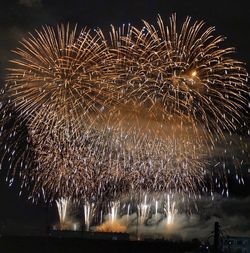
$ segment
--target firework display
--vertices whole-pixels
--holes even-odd
[[[21,176],[21,188],[28,189],[30,197],[35,201],[42,198],[46,201],[52,202],[56,200],[64,223],[69,198],[73,202],[84,203],[85,225],[88,231],[93,217],[93,211],[99,208],[96,202],[113,203],[112,210],[118,206],[117,201],[121,198],[133,196],[138,199],[137,211],[141,225],[150,210],[144,193],[168,194],[163,210],[171,223],[176,211],[174,200],[172,205],[169,196],[196,196],[204,192],[213,192],[216,186],[224,194],[228,189],[226,168],[217,169],[219,163],[213,164],[213,153],[219,143],[246,125],[245,120],[249,88],[247,82],[248,76],[243,63],[232,58],[233,48],[221,48],[224,37],[214,35],[214,27],[205,28],[204,22],[193,22],[189,16],[180,28],[177,27],[176,16],[172,14],[169,25],[165,25],[161,17],[158,18],[156,27],[145,21],[142,30],[132,26],[118,28],[112,27],[110,35],[106,37],[99,28],[93,33],[85,27],[77,34],[77,27],[59,25],[56,29],[47,26],[22,41],[20,47],[14,51],[17,58],[11,61],[13,65],[8,71],[1,107],[1,118],[2,164],[9,167],[6,178],[11,184],[16,176]],[[113,221],[104,224],[99,230],[116,228],[124,231],[126,227]],[[156,199],[155,206],[157,216],[158,204]]]

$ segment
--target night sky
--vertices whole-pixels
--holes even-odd
[[[87,26],[91,28],[101,27],[105,32],[109,30],[110,24],[119,25],[130,23],[139,27],[142,25],[141,18],[151,23],[156,24],[156,18],[158,13],[167,21],[168,17],[175,12],[177,13],[177,21],[182,22],[188,14],[195,20],[204,20],[208,26],[216,26],[216,34],[221,34],[227,37],[225,46],[231,46],[236,47],[236,58],[247,63],[246,68],[250,73],[250,9],[246,0],[212,0],[208,1],[178,0],[132,0],[123,1],[93,0],[89,1],[81,0],[72,0],[68,1],[56,0],[2,0],[0,4],[0,72],[1,88],[4,82],[5,69],[8,65],[8,61],[11,57],[10,51],[18,46],[18,41],[28,33],[45,24],[50,25],[55,25],[62,22],[78,23],[79,27]],[[0,224],[15,224],[19,226],[37,227],[42,226],[44,227],[56,219],[56,210],[54,206],[47,207],[42,204],[34,205],[23,196],[19,197],[16,187],[8,188],[2,175],[0,183]],[[231,198],[225,200],[216,202],[210,205],[207,209],[210,214],[211,219],[208,218],[208,226],[210,226],[215,217],[225,217],[225,227],[230,226],[231,223],[238,223],[231,226],[239,226],[237,231],[242,231],[242,234],[250,236],[250,174],[248,170],[250,167],[249,160],[244,169],[246,186],[240,186],[232,179],[230,185]],[[244,136],[246,140],[250,137]]]

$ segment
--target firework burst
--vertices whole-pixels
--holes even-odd
[[[7,92],[11,102],[22,118],[27,119],[28,123],[32,120],[32,126],[37,124],[37,128],[41,128],[45,125],[49,124],[53,130],[59,127],[61,135],[65,132],[66,137],[73,138],[74,134],[80,134],[77,129],[90,124],[89,119],[94,113],[95,117],[107,108],[111,101],[115,101],[114,95],[113,72],[110,66],[108,48],[106,44],[98,34],[92,37],[89,30],[85,29],[81,30],[79,37],[76,36],[76,26],[71,30],[69,25],[65,26],[61,25],[54,29],[48,26],[44,27],[34,35],[30,34],[29,39],[24,39],[21,43],[21,47],[15,50],[14,52],[18,58],[10,61],[14,64],[9,70],[7,77]]]
[[[213,142],[214,135],[224,137],[225,130],[234,131],[243,124],[241,112],[245,111],[248,98],[247,74],[243,63],[233,59],[231,55],[235,52],[233,48],[222,49],[221,45],[225,38],[221,36],[214,36],[215,27],[205,28],[202,21],[191,24],[191,17],[187,18],[179,30],[177,26],[176,16],[172,15],[169,26],[165,24],[159,15],[156,27],[145,21],[143,29],[138,29],[134,27],[123,28],[117,30],[113,28],[111,35],[114,56],[120,76],[119,83],[123,83],[122,91],[128,99],[143,104],[151,112],[156,105],[161,112],[163,117],[175,116],[182,116],[184,121],[188,120],[203,128],[203,133]]]
[[[13,65],[8,71],[3,101],[4,105],[1,109],[1,137],[4,143],[3,150],[3,161],[7,160],[10,168],[6,179],[12,182],[14,177],[19,171],[23,179],[23,186],[30,186],[30,180],[34,183],[31,188],[32,195],[36,194],[40,195],[41,191],[46,193],[55,191],[53,196],[63,197],[61,193],[65,193],[70,185],[73,192],[77,192],[78,186],[67,181],[74,175],[73,182],[78,181],[82,178],[86,181],[90,172],[86,168],[86,164],[82,162],[89,153],[80,145],[75,145],[85,139],[87,129],[91,129],[92,121],[96,120],[109,107],[111,103],[116,101],[113,80],[113,74],[109,59],[108,48],[99,33],[92,37],[89,30],[84,28],[77,37],[77,26],[72,29],[68,26],[59,25],[56,29],[46,26],[21,42],[21,47],[14,51],[18,59],[11,61]],[[87,162],[93,164],[94,154]],[[82,161],[78,162],[81,154]],[[19,148],[25,144],[26,148]],[[86,173],[81,174],[84,170]],[[72,154],[75,154],[73,159]],[[73,165],[79,170],[76,170]]]

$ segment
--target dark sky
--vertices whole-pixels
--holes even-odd
[[[216,26],[216,34],[221,34],[227,37],[226,45],[236,47],[238,59],[246,62],[248,71],[250,71],[250,9],[246,0],[210,0],[206,1],[182,0],[129,0],[125,1],[93,0],[88,1],[82,0],[15,0],[1,0],[0,7],[0,69],[1,87],[4,82],[4,70],[8,65],[8,61],[11,57],[10,50],[15,48],[18,44],[17,42],[29,32],[45,24],[52,25],[62,22],[78,23],[80,27],[86,25],[90,28],[94,28],[99,27],[105,30],[109,30],[110,24],[119,25],[130,23],[136,26],[142,25],[141,18],[153,23],[156,23],[156,17],[158,13],[166,20],[173,12],[177,12],[177,18],[182,22],[188,14],[195,20],[204,20],[208,26]],[[0,188],[0,221],[7,220],[14,222],[18,222],[27,221],[27,223],[46,223],[51,217],[55,217],[55,208],[50,207],[49,210],[46,207],[33,205],[23,197],[18,197],[14,187],[9,189],[1,177]],[[232,183],[232,192],[235,198],[244,198],[244,205],[250,204],[249,175],[248,173],[245,178],[249,185],[239,187]],[[239,202],[234,214],[236,217],[239,210]],[[50,213],[48,218],[48,210]]]

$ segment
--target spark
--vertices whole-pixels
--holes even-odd
[[[90,204],[91,203],[87,202],[84,205],[84,214],[85,230],[88,231],[89,231],[91,223],[92,220],[94,215],[95,207],[94,203]]]
[[[60,222],[59,225],[60,223],[60,228],[61,230],[66,228],[67,218],[67,212],[69,205],[69,199],[65,198],[61,198],[57,200],[56,199],[56,203],[59,217]]]
[[[170,196],[168,193],[167,198],[167,203],[166,201],[164,209],[167,219],[167,225],[170,225],[174,223],[175,215],[176,215],[178,211],[175,207],[175,201],[171,202],[173,200],[169,198],[171,197]]]
[[[150,210],[150,204],[147,203],[147,194],[145,194],[144,198],[144,202],[140,203],[137,207],[138,213],[138,220],[140,225],[143,225],[145,223],[146,219],[148,216],[148,214]]]

